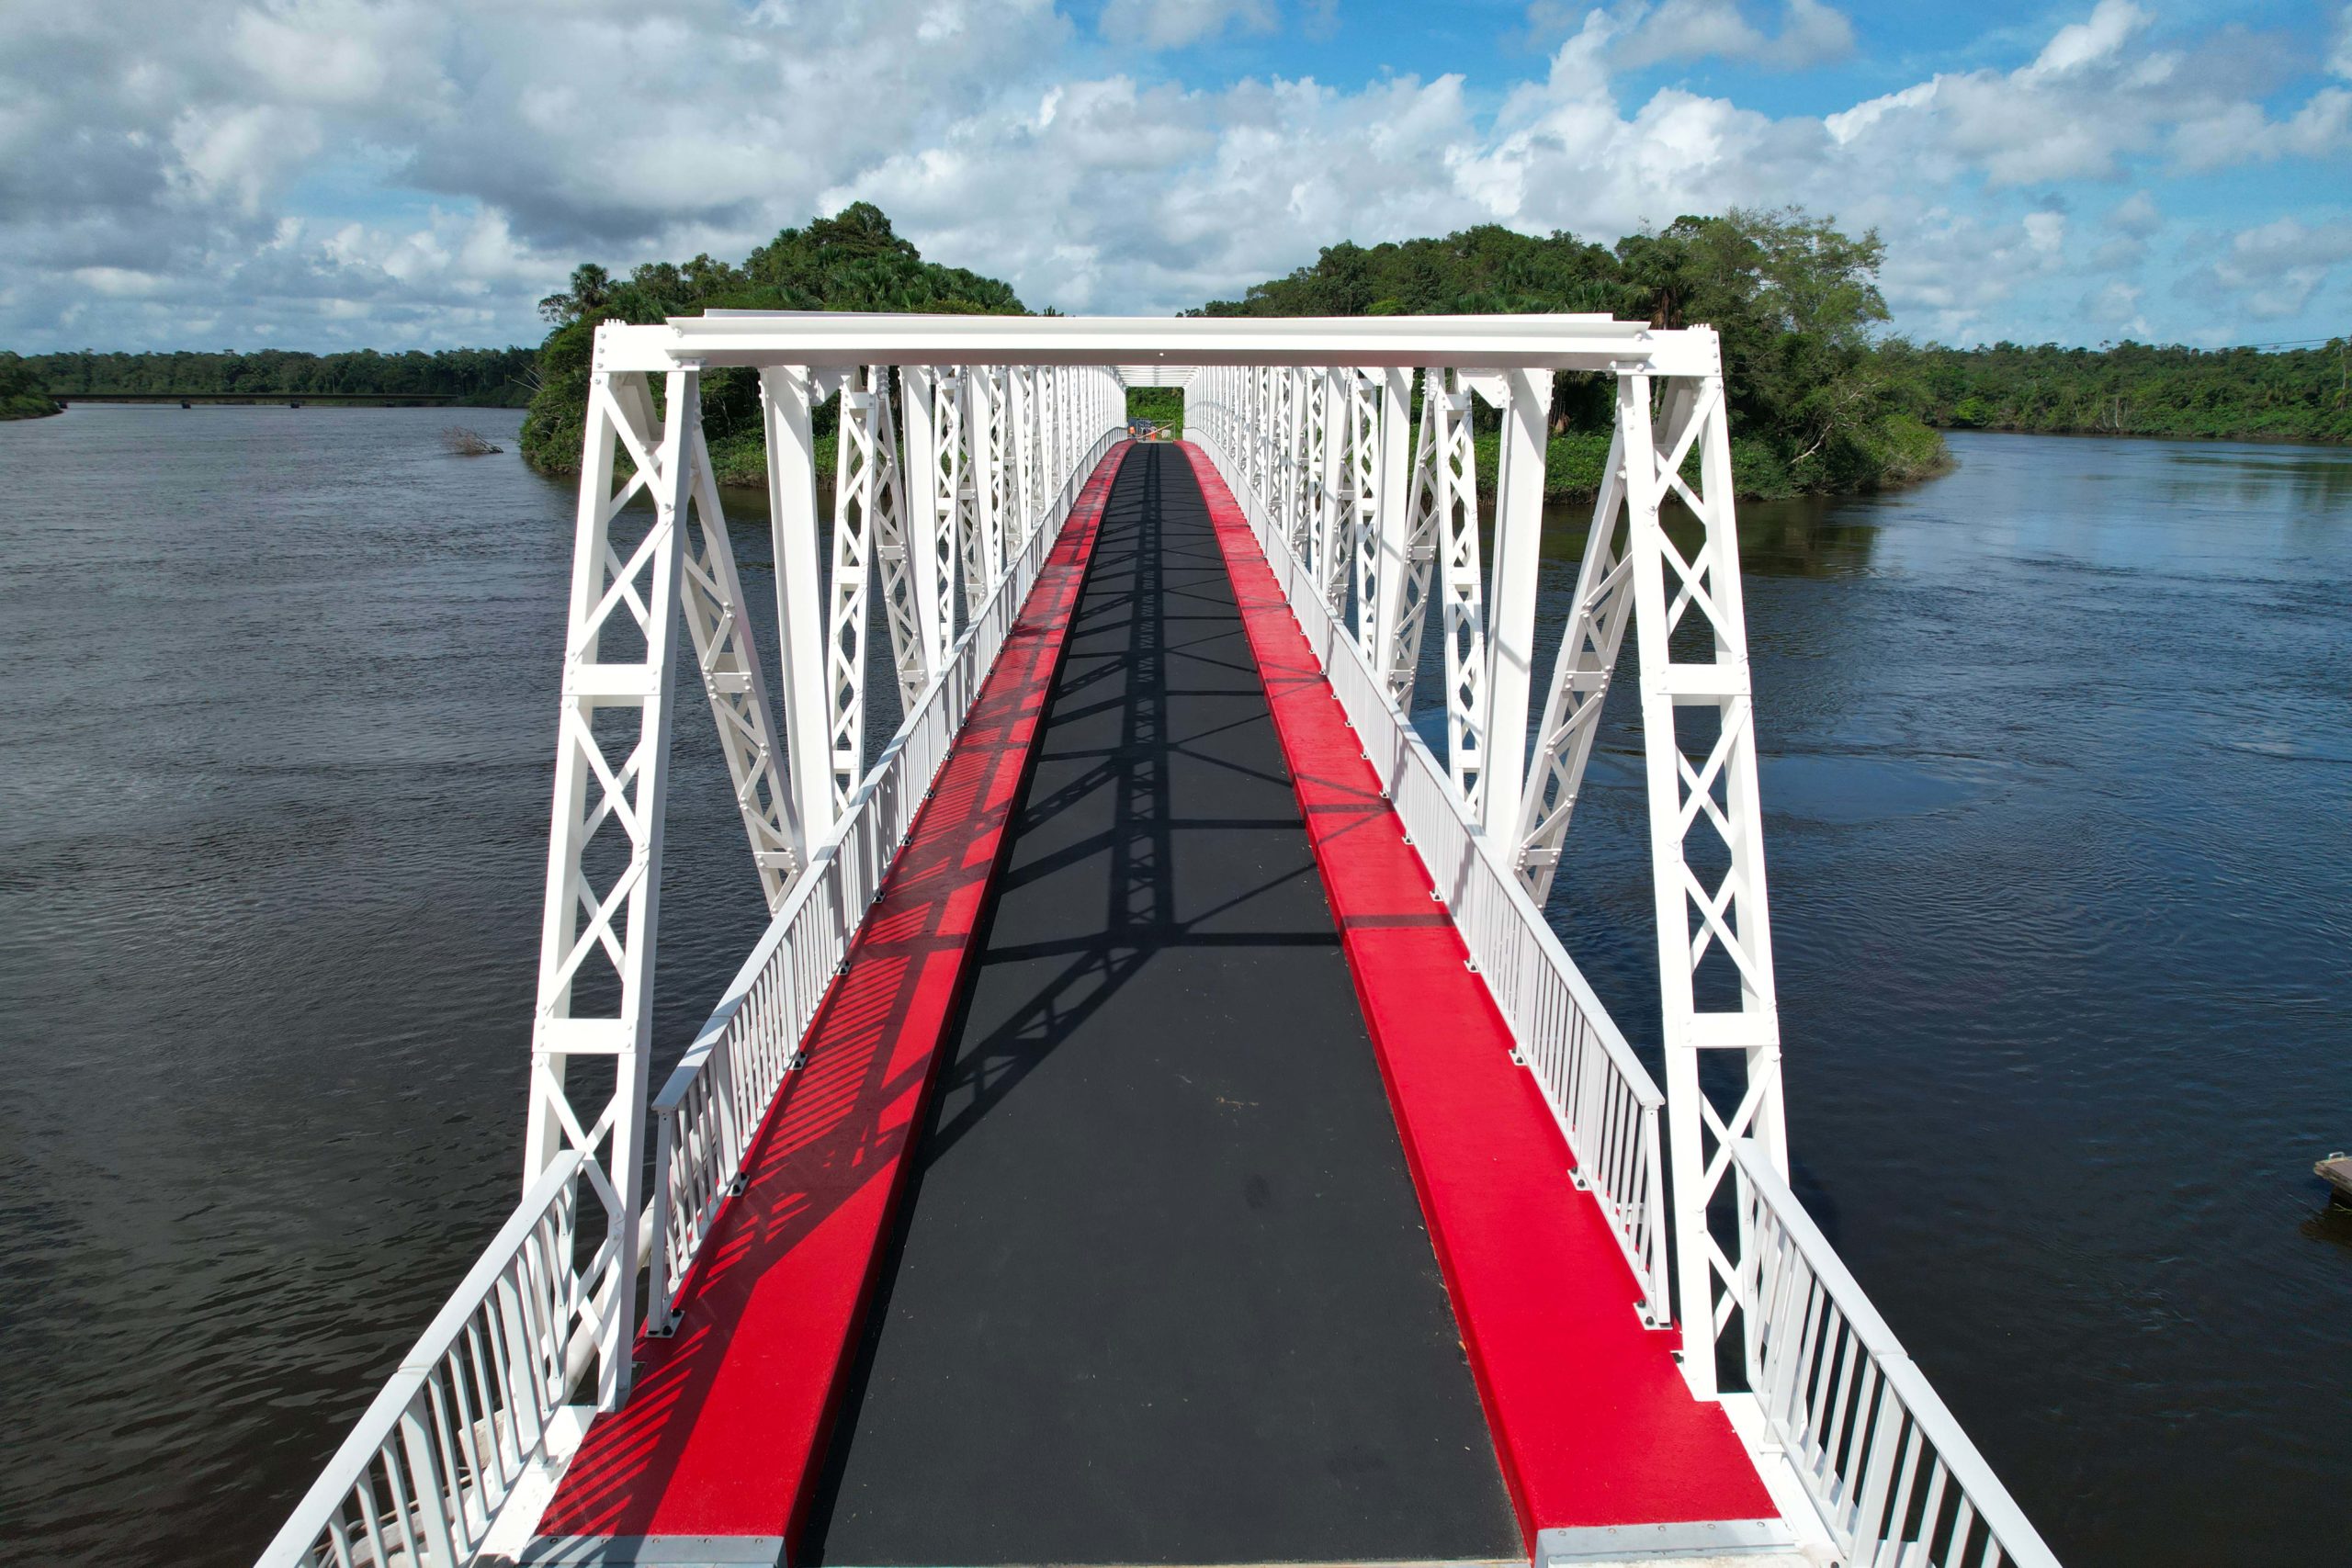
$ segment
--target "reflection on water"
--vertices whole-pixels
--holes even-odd
[[[1868,570],[1879,525],[1872,516],[1861,513],[1852,504],[1817,498],[1747,503],[1737,512],[1744,570],[1750,575],[1826,577],[1851,575]],[[1573,572],[1589,533],[1590,507],[1584,503],[1551,502],[1545,505],[1542,547],[1548,563]],[[1688,512],[1677,500],[1666,509],[1666,533],[1688,555],[1701,536]]]
[[[1980,1445],[2075,1568],[2329,1562],[2352,1537],[2352,1495],[2330,1442],[2352,1397],[2352,1222],[2325,1203],[2310,1161],[2352,1141],[2352,456],[2305,449],[1968,435],[1954,476],[1885,498],[1748,507],[1741,514],[1797,1188]],[[15,679],[0,868],[0,1008],[8,1055],[0,1089],[0,1401],[16,1437],[0,1473],[0,1554],[40,1562],[248,1562],[495,1223],[514,1184],[571,501],[512,458],[513,415],[469,418],[511,443],[504,458],[447,457],[433,411],[80,410],[0,431],[0,651]],[[1571,948],[1643,1048],[1655,1040],[1655,956],[1630,682],[1617,685],[1552,912]],[[658,1039],[675,1051],[762,923],[721,761],[689,692],[667,846]],[[1587,517],[1568,508],[1548,521],[1540,615],[1547,649],[1566,615]],[[757,498],[730,498],[755,627],[774,617]],[[874,688],[877,732],[896,711],[888,673]]]
[[[2306,1220],[2301,1228],[2303,1235],[2316,1241],[2329,1243],[2352,1253],[2352,1205],[2331,1201]]]
[[[2166,500],[2185,503],[2267,505],[2283,495],[2292,507],[2316,516],[2352,503],[2352,468],[2336,454],[2290,446],[2263,447],[2234,446],[2218,453],[2183,446],[2167,455]]]

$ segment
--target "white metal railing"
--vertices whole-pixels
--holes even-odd
[[[546,1457],[550,1429],[601,1348],[626,1348],[634,1326],[615,1322],[614,1237],[582,1259],[578,1224],[582,1186],[598,1174],[577,1148],[558,1152],[259,1558],[260,1568],[450,1568],[471,1562],[527,1471]],[[666,1324],[675,1283],[684,1277],[823,997],[1086,481],[1122,433],[1109,429],[1087,447],[999,579],[988,602],[872,769],[651,1108],[660,1133],[653,1199],[639,1221],[650,1285],[643,1298]]]
[[[2058,1568],[2055,1559],[1753,1139],[1734,1145],[1737,1203],[1746,1248],[1746,1349],[1750,1383],[1766,1427],[1804,1486],[1844,1562],[1861,1568]]]
[[[558,1155],[494,1237],[258,1560],[265,1568],[455,1568],[479,1551],[503,1503],[546,1448],[549,1427],[611,1325],[609,1296],[594,1298],[591,1284],[607,1266],[609,1246],[583,1262],[575,1258],[583,1156],[571,1149]]]
[[[744,1158],[786,1075],[800,1059],[800,1043],[959,732],[1087,479],[1123,431],[1100,434],[1081,457],[1002,572],[987,601],[864,781],[650,1107],[657,1137],[649,1247],[648,1317],[659,1333],[675,1322],[678,1296],[722,1204],[738,1189]]]
[[[1225,476],[1414,848],[1419,855],[1512,1034],[1520,1061],[1533,1074],[1577,1162],[1574,1179],[1592,1193],[1608,1220],[1642,1292],[1641,1314],[1655,1326],[1670,1321],[1659,1121],[1662,1094],[1515,875],[1501,864],[1486,835],[1475,827],[1446,771],[1391,701],[1350,632],[1331,613],[1312,572],[1284,538],[1277,515],[1220,446],[1211,423],[1188,421],[1188,431]]]

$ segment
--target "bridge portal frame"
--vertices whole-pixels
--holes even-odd
[[[1080,377],[1193,388],[1224,420],[1237,488],[1265,496],[1330,608],[1344,615],[1352,592],[1364,652],[1407,716],[1431,600],[1443,626],[1447,769],[1465,819],[1539,904],[1550,893],[1626,623],[1640,626],[1640,699],[1660,980],[1675,1313],[1706,1344],[1729,1332],[1745,1293],[1746,1226],[1717,1236],[1708,1216],[1743,1137],[1786,1175],[1780,1043],[1719,343],[1710,328],[1668,331],[1598,315],[1292,319],[1023,318],[719,311],[655,325],[606,324],[595,334],[594,387],[692,386],[709,368],[757,368],[766,407],[778,581],[783,738],[754,736],[745,766],[797,855],[837,820],[863,773],[866,597],[877,575],[902,695],[910,706],[938,668],[956,609],[972,615],[1032,523],[1025,454],[1069,446],[1068,392]],[[591,938],[613,936],[582,892],[577,851],[623,782],[654,803],[666,777],[667,735],[652,730],[597,801],[559,780],[526,1184],[560,1146],[594,1149],[646,1102],[641,1065],[584,1125],[564,1099],[565,976],[581,962],[575,909],[589,909]],[[1567,630],[1536,710],[1536,584],[1552,382],[1562,370],[1609,374],[1617,389],[1611,454]],[[843,392],[829,590],[817,607],[812,411]],[[658,905],[639,887],[613,957],[639,1010],[649,1004]],[[1497,410],[1502,426],[1492,506],[1483,505],[1472,433],[1474,402]],[[1728,1111],[1701,1089],[1700,1054],[1737,1053],[1740,1089]],[[609,446],[628,444],[610,421],[590,424],[582,515]],[[640,1063],[647,1016],[605,1020],[617,1058]],[[615,1135],[607,1168],[615,1218],[639,1206]],[[637,857],[658,874],[658,830],[629,812]],[[1713,1355],[1690,1354],[1684,1373],[1702,1398],[1717,1392]],[[1668,513],[1679,502],[1698,536],[1687,554],[1668,536]]]

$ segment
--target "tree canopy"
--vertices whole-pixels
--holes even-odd
[[[43,389],[40,378],[17,355],[0,352],[0,420],[33,418],[60,412],[62,409]]]
[[[1792,209],[1693,217],[1603,246],[1559,231],[1540,238],[1488,224],[1444,236],[1363,247],[1346,243],[1323,249],[1316,263],[1194,311],[1206,316],[1593,311],[1648,320],[1663,328],[1711,324],[1722,334],[1740,488],[1748,494],[1860,490],[1930,473],[1945,462],[1940,440],[1921,419],[1926,395],[1916,380],[1893,373],[1877,354],[1873,333],[1888,315],[1876,278],[1885,248],[1874,231],[1849,237],[1826,220]],[[1611,415],[1610,389],[1597,377],[1561,377],[1552,410],[1555,434],[1565,439],[1605,430]],[[1563,475],[1597,467],[1563,452]]]
[[[479,406],[521,406],[528,398],[534,384],[533,350],[511,347],[392,353],[362,350],[323,355],[271,348],[248,352],[62,353],[30,356],[16,361],[25,374],[48,393],[214,394],[429,394]]]
[[[647,324],[710,309],[806,310],[1024,314],[1026,310],[1010,285],[964,269],[925,261],[875,205],[857,201],[833,216],[782,231],[736,265],[701,254],[684,264],[647,262],[618,280],[594,263],[575,267],[567,288],[541,300],[540,311],[554,326],[540,353],[541,387],[523,426],[522,451],[533,466],[550,473],[576,472],[581,457],[593,328],[605,320]],[[716,468],[729,480],[755,478],[762,471],[756,376],[746,370],[717,370],[703,378],[704,418]]]
[[[2098,350],[2049,344],[2030,347],[2004,342],[1979,350],[1889,344],[1887,355],[1926,388],[1929,419],[1946,427],[2030,432],[2352,442],[2352,338],[2338,337],[2324,344],[2269,353],[2245,346],[2206,350],[2125,342]]]

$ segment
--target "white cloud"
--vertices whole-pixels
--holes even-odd
[[[2285,157],[2324,158],[2352,149],[2352,91],[2329,86],[2317,92],[2296,113],[2283,120],[2272,120],[2257,103],[2229,103],[2173,128],[2170,145],[2171,161],[2177,169],[2197,173]]]
[[[2143,189],[2135,192],[2109,210],[2105,219],[2107,226],[2121,234],[2143,240],[2155,232],[2162,226],[2163,217],[2150,193]]]
[[[1845,14],[1820,0],[1784,0],[1771,31],[1756,26],[1737,0],[1629,0],[1611,19],[1617,39],[1612,57],[1616,63],[1630,70],[1664,62],[1718,57],[1774,69],[1800,69],[1844,59],[1854,51],[1854,32]],[[1565,16],[1540,0],[1529,16],[1531,30],[1559,30]]]
[[[2352,4],[2347,4],[2339,10],[2328,61],[2328,69],[2336,76],[2352,81]]]
[[[2242,308],[2257,320],[2274,321],[2300,315],[2339,265],[2352,259],[2352,220],[2307,224],[2290,216],[2233,234],[2224,253],[2183,280],[2183,292],[2212,291],[2238,299]]]
[[[2143,290],[2138,286],[2118,281],[2107,283],[2084,299],[2082,309],[2086,318],[2100,325],[2120,330],[2124,336],[2143,339],[2151,335],[2147,320],[2140,309]]]
[[[185,342],[200,321],[303,342],[507,341],[534,332],[531,305],[578,261],[741,254],[781,227],[859,197],[878,201],[929,255],[1009,278],[1035,306],[1170,310],[1289,269],[1341,237],[1369,243],[1490,220],[1607,239],[1686,213],[1796,202],[1889,240],[1885,287],[1902,326],[1943,336],[2005,331],[2030,300],[2055,333],[2144,265],[2162,220],[2153,195],[2072,197],[2102,218],[2078,238],[2052,185],[2341,154],[2352,125],[2352,91],[2308,81],[2299,99],[2256,50],[2159,31],[2137,6],[2109,0],[2021,49],[2016,69],[1943,72],[1824,116],[1764,112],[1731,95],[1628,87],[1636,65],[1714,56],[1747,65],[1812,65],[1852,49],[1852,27],[1823,0],[1640,0],[1529,17],[1565,23],[1539,76],[1494,91],[1442,71],[1340,84],[1295,76],[1182,86],[1145,70],[1086,69],[1106,41],[1164,49],[1275,24],[1272,0],[1106,6],[1103,40],[1084,36],[1046,0],[681,1],[656,11],[622,0],[527,12],[431,0],[203,0],[184,9],[124,3],[0,16],[0,332],[22,347],[66,340]],[[2249,316],[2317,299],[2335,260],[2267,261],[2283,242],[2217,240],[2194,259]]]
[[[1106,0],[1098,25],[1104,39],[1114,44],[1138,43],[1150,50],[1184,48],[1218,35],[1230,27],[1258,32],[1272,31],[1277,23],[1269,0]]]
[[[2114,61],[2126,43],[2147,27],[2152,17],[2128,0],[2101,0],[2087,21],[2060,28],[2032,63],[2018,74],[2026,80],[2062,76]]]

